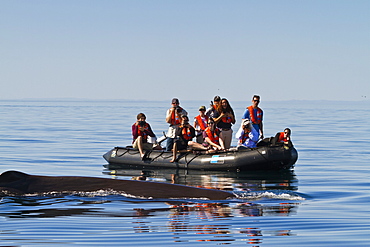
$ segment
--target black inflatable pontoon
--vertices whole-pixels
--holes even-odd
[[[184,169],[207,170],[228,170],[232,171],[253,170],[269,170],[292,169],[298,158],[297,150],[293,147],[288,147],[281,144],[275,145],[271,145],[269,141],[264,140],[259,143],[259,147],[252,149],[241,148],[230,151],[207,154],[203,152],[191,152],[179,153],[176,162],[172,163],[170,161],[172,158],[172,152],[167,152],[163,150],[153,150],[146,153],[144,159],[141,158],[139,151],[129,147],[116,147],[105,154],[103,156],[109,164],[119,168],[119,165],[140,168],[169,168]]]

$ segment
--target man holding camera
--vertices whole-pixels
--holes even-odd
[[[187,111],[183,109],[180,105],[179,101],[177,98],[173,98],[172,101],[172,106],[171,108],[167,110],[166,117],[166,122],[170,124],[167,134],[167,138],[166,151],[170,151],[172,150],[174,141],[176,137],[176,131],[179,126],[181,122],[181,116],[184,115],[188,115]]]
[[[220,95],[219,97],[218,95],[214,97],[214,101],[211,101],[210,107],[205,113],[205,115],[214,119],[220,116],[219,115],[219,114],[217,110],[220,104],[221,100]]]
[[[257,143],[259,138],[259,134],[252,125],[251,121],[249,119],[245,119],[242,123],[242,131],[237,133],[236,137],[238,140],[238,147],[242,146],[246,148],[255,148],[257,147]]]

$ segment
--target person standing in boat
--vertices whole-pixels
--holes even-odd
[[[173,145],[176,135],[176,131],[179,126],[181,122],[181,116],[184,115],[188,115],[187,111],[180,107],[180,103],[178,99],[177,98],[173,98],[171,104],[172,102],[172,107],[167,110],[166,117],[166,122],[170,125],[167,134],[166,152],[167,151],[171,151],[173,147]]]
[[[192,140],[195,136],[195,129],[189,124],[189,120],[188,116],[182,114],[181,119],[181,125],[177,128],[176,133],[176,137],[178,137],[175,142],[174,141],[172,152],[173,150],[173,157],[171,161],[169,162],[175,162],[177,158],[177,152],[183,150],[187,150],[188,148],[196,150],[208,150],[203,145],[192,141]]]
[[[205,141],[203,145],[204,146],[208,148],[210,148],[214,150],[223,150],[225,149],[223,141],[220,137],[220,131],[216,126],[215,122],[214,122],[213,118],[209,118],[208,122],[208,126],[203,133],[203,137]]]
[[[196,132],[196,142],[200,144],[201,144],[204,142],[203,133],[206,128],[207,128],[208,124],[207,124],[209,117],[205,115],[206,108],[204,107],[206,106],[202,106],[199,108],[199,112],[200,114],[194,118],[194,123],[193,127],[195,128]]]
[[[221,101],[221,103],[218,108],[219,117],[215,118],[214,120],[217,125],[217,126],[221,131],[220,137],[223,141],[224,143],[225,149],[229,149],[231,145],[232,139],[232,125],[236,123],[234,112],[227,99],[224,97]]]
[[[147,137],[151,137],[155,138],[156,136],[152,130],[150,125],[146,121],[146,117],[144,113],[139,113],[137,116],[137,120],[132,126],[133,144],[133,148],[139,150],[141,158],[143,158],[145,154],[144,150],[152,150],[154,146],[152,143],[148,143],[147,139],[149,138]],[[157,145],[155,148],[157,149]]]
[[[209,107],[205,113],[205,115],[209,117],[216,118],[220,115],[219,114],[217,110],[218,106],[219,107],[221,100],[220,96],[216,96],[215,95],[213,103],[211,100],[211,102],[210,109]]]
[[[249,119],[244,119],[242,125],[242,131],[237,133],[236,139],[237,137],[238,141],[238,147],[255,148],[257,147],[257,143],[259,139],[259,135],[252,125]]]
[[[242,120],[249,119],[252,123],[253,128],[259,133],[259,138],[262,139],[263,139],[264,135],[263,130],[263,122],[262,124],[263,117],[263,113],[262,109],[258,107],[258,106],[260,102],[260,96],[258,95],[254,95],[252,99],[252,105],[247,107],[242,117]]]

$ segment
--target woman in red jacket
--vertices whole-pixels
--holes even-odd
[[[139,150],[142,159],[145,155],[145,154],[144,150],[152,150],[153,148],[158,149],[162,148],[159,146],[155,146],[147,141],[148,137],[152,137],[154,138],[156,137],[150,126],[146,121],[146,117],[144,113],[139,113],[137,116],[137,120],[132,126],[133,144],[133,148]]]

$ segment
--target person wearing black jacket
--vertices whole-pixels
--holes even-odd
[[[189,120],[188,116],[182,114],[181,119],[181,123],[177,130],[176,131],[176,137],[178,138],[174,143],[172,151],[173,151],[173,157],[171,161],[169,162],[175,162],[177,158],[177,152],[180,151],[187,150],[188,148],[192,149],[203,150],[207,150],[207,148],[203,146],[203,145],[196,142],[191,141],[195,136],[195,131],[194,127],[189,124]]]

